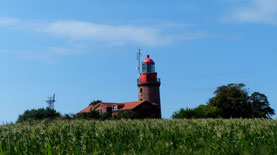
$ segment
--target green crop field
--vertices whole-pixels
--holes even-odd
[[[277,154],[277,120],[261,119],[232,119],[228,120],[220,119],[196,119],[194,120],[138,120],[100,121],[88,121],[82,120],[64,121],[60,120],[54,121],[29,122],[23,123],[4,125],[0,126],[0,154]]]

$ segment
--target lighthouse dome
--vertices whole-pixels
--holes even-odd
[[[147,57],[142,63],[144,64],[145,63],[154,63],[154,62],[150,57],[148,54]]]

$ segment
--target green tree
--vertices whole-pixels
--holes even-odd
[[[193,109],[188,108],[184,109],[183,108],[173,114],[172,117],[173,118],[177,119],[178,118],[189,118],[187,119],[194,118],[217,118],[222,116],[222,110],[214,106],[208,105],[201,105]]]
[[[59,118],[61,117],[61,115],[58,111],[57,113],[56,110],[48,108],[44,109],[46,108],[42,108],[38,109],[27,110],[21,115],[19,115],[17,122],[20,122],[33,120],[52,119]]]
[[[255,92],[250,96],[248,95],[249,93],[247,89],[245,89],[245,85],[242,83],[238,83],[240,84],[230,84],[218,87],[216,91],[214,93],[216,96],[210,99],[208,105],[216,106],[217,107],[222,110],[222,117],[227,118],[257,118],[255,117],[262,118],[270,118],[270,116],[275,114],[274,109],[270,108],[269,103],[266,96],[263,94],[256,92]]]
[[[195,118],[217,118],[222,117],[222,110],[215,106],[209,105],[201,105],[197,107],[198,108],[193,109],[195,114]]]
[[[275,113],[275,111],[271,108],[270,108],[268,99],[267,98],[265,95],[258,92],[254,92],[249,98],[250,107],[251,111],[251,117],[254,118],[270,118],[272,114],[273,116]]]
[[[74,119],[99,119],[100,117],[100,115],[98,111],[92,110],[90,112],[86,113],[82,113],[75,115]]]
[[[245,84],[241,83],[237,84],[232,83],[225,86],[225,85],[218,87],[214,93],[216,97],[212,97],[209,101],[207,105],[201,105],[193,109],[181,109],[178,111],[173,113],[172,118],[215,118],[219,117],[226,118],[271,118],[271,116],[275,114],[275,110],[271,108],[269,102],[267,98],[264,94],[257,92],[252,93],[249,97],[249,90],[245,88]]]
[[[102,102],[102,100],[93,100],[89,105],[89,106],[93,105],[97,105],[97,104]]]
[[[172,118],[176,119],[187,118],[194,118],[195,114],[194,115],[194,110],[189,108],[183,109],[185,108],[181,108],[180,110],[173,113]]]
[[[107,112],[105,113],[100,116],[100,120],[109,120],[113,117],[112,116],[111,112]]]

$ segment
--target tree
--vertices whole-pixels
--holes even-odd
[[[249,98],[249,102],[251,106],[250,108],[251,110],[251,117],[260,118],[270,118],[270,116],[275,114],[275,113],[273,109],[269,107],[269,102],[266,96],[265,95],[258,92],[254,92]]]
[[[229,84],[226,86],[222,86],[218,87],[216,91],[214,93],[216,96],[210,99],[208,105],[216,106],[217,107],[222,110],[222,117],[227,118],[257,118],[255,117],[262,118],[270,118],[270,116],[275,114],[274,109],[270,108],[269,103],[266,96],[263,94],[256,92],[254,92],[251,96],[247,95],[249,94],[248,90],[244,88],[246,86],[242,83],[238,83],[240,84]]]
[[[230,83],[232,84],[225,85],[218,87],[214,93],[216,97],[212,97],[209,101],[207,105],[201,105],[193,109],[182,109],[176,112],[175,111],[171,118],[215,118],[219,117],[226,118],[271,118],[271,116],[275,114],[275,110],[271,108],[269,102],[267,98],[264,94],[257,92],[252,93],[249,97],[249,90],[245,88],[245,84],[241,83],[237,84]]]
[[[82,113],[75,115],[74,119],[75,118],[80,119],[99,119],[100,117],[100,115],[98,111],[92,110],[90,112],[86,113]]]
[[[185,108],[181,108],[180,110],[173,113],[172,118],[176,119],[185,118],[194,118],[194,110],[189,108],[183,109]]]
[[[44,109],[45,108],[42,108],[38,109],[27,110],[21,115],[19,115],[17,122],[21,122],[33,120],[38,120],[49,119],[53,119],[61,117],[61,115],[58,111],[57,113],[56,110],[48,108]]]
[[[194,109],[194,113],[196,114],[195,118],[217,118],[222,116],[222,110],[215,106],[209,105],[202,105],[198,106],[198,107]]]
[[[93,105],[97,105],[97,104],[102,102],[102,100],[93,100],[89,105],[89,106]]]
[[[197,107],[193,109],[188,108],[184,109],[183,108],[176,112],[174,112],[173,116],[172,114],[172,118],[178,119],[179,118],[189,118],[187,119],[194,118],[217,118],[222,116],[222,110],[214,106],[210,105],[201,105]]]
[[[100,116],[100,120],[109,120],[113,117],[112,116],[111,112],[107,112],[105,113]]]
[[[244,88],[245,85],[241,83],[239,84],[230,84],[226,86],[222,86],[218,87],[216,91],[214,93],[216,96],[210,99],[208,104],[211,105],[215,106],[221,109],[223,113],[223,117],[225,118],[236,117],[240,117],[245,114],[245,109],[247,109],[243,107],[247,106],[248,95],[248,91],[245,89]]]

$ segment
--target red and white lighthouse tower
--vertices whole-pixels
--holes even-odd
[[[155,62],[151,59],[149,55],[147,55],[147,57],[142,63],[142,71],[140,74],[140,76],[137,83],[139,91],[138,97],[139,101],[146,100],[144,101],[148,101],[152,103],[156,103],[158,107],[158,111],[156,115],[155,114],[155,118],[161,118],[161,113],[160,96],[160,92],[159,88],[161,83],[159,78],[157,78],[157,74],[155,71]]]

